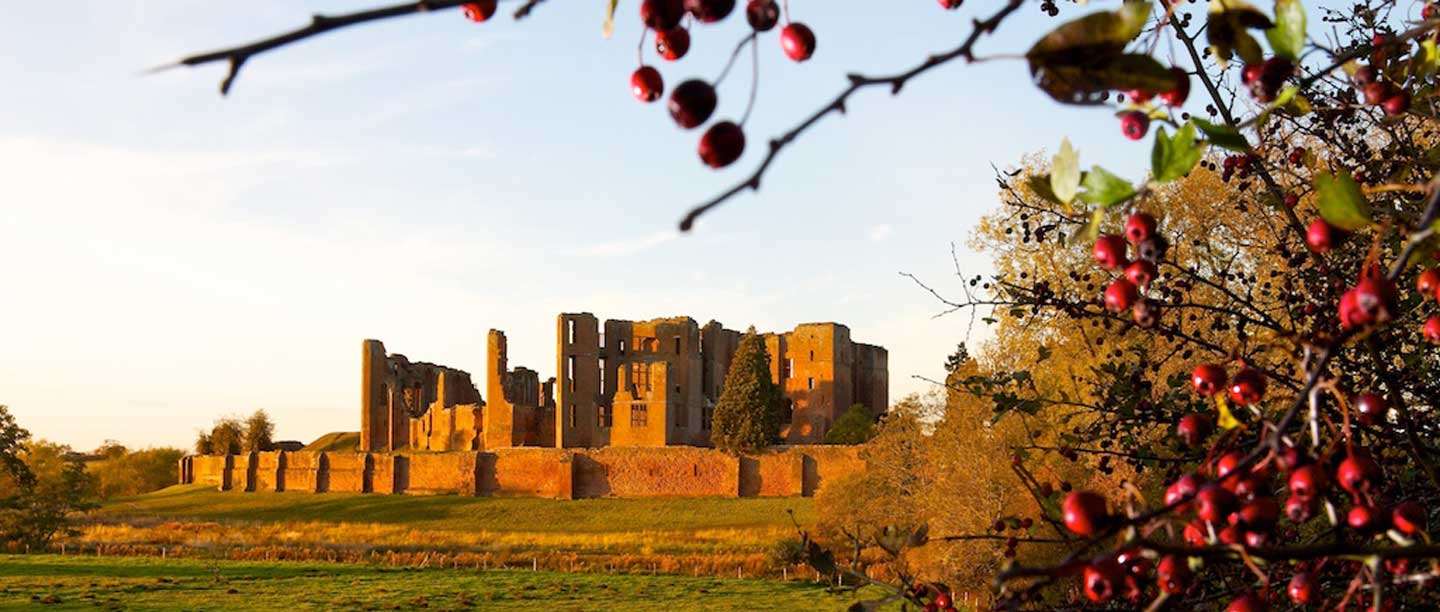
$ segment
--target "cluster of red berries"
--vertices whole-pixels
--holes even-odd
[[[1203,547],[1216,543],[1253,548],[1269,546],[1276,539],[1297,537],[1297,527],[1314,517],[1333,480],[1349,496],[1351,505],[1343,524],[1364,537],[1376,537],[1388,529],[1408,537],[1420,537],[1427,529],[1425,509],[1413,500],[1398,503],[1386,511],[1377,503],[1383,472],[1368,450],[1353,447],[1341,457],[1316,462],[1294,446],[1286,446],[1268,459],[1249,466],[1246,455],[1235,449],[1222,454],[1203,473],[1186,473],[1169,484],[1164,495],[1165,505],[1191,517],[1181,535],[1188,546]],[[1154,565],[1140,550],[1124,549],[1088,562],[1082,572],[1082,585],[1086,598],[1099,604],[1121,596],[1137,603],[1144,598],[1146,586],[1152,583],[1161,591],[1174,595],[1185,593],[1194,583],[1194,570],[1185,556],[1162,555]],[[1061,505],[1064,526],[1081,537],[1094,537],[1117,524],[1103,497],[1087,490],[1070,493]],[[1313,573],[1301,565],[1286,590],[1293,603],[1303,605],[1313,601],[1318,586]],[[1247,592],[1234,599],[1226,609],[1230,611],[1265,610],[1264,599]],[[1277,466],[1289,495],[1282,509],[1274,494]],[[1282,515],[1296,525],[1292,528],[1278,529]],[[1377,396],[1357,401],[1384,401]]]
[[[1146,213],[1138,212],[1130,215],[1125,222],[1125,236],[1109,234],[1099,236],[1093,246],[1092,255],[1096,262],[1107,270],[1123,272],[1107,285],[1103,295],[1103,303],[1106,309],[1117,314],[1129,310],[1135,323],[1143,328],[1153,326],[1159,318],[1159,303],[1141,295],[1158,276],[1158,266],[1168,245],[1164,238],[1157,234],[1157,223],[1154,217]],[[1133,261],[1129,259],[1128,244],[1135,247],[1137,256]]]
[[[1188,97],[1190,89],[1190,77],[1184,70],[1177,67],[1171,67],[1174,85],[1170,89],[1160,92],[1141,90],[1130,90],[1123,93],[1133,105],[1142,106],[1149,104],[1156,97],[1166,105],[1176,108],[1182,106]],[[1147,134],[1150,121],[1149,113],[1138,109],[1120,113],[1122,133],[1131,140],[1139,140]]]
[[[1226,182],[1230,181],[1232,177],[1238,175],[1239,178],[1243,179],[1248,177],[1252,170],[1252,166],[1256,164],[1257,160],[1255,155],[1250,153],[1228,155],[1223,159],[1222,180]]]
[[[1249,367],[1243,367],[1231,378],[1225,368],[1221,364],[1207,363],[1196,367],[1192,373],[1191,382],[1194,392],[1203,397],[1211,397],[1223,391],[1227,393],[1230,400],[1237,405],[1248,406],[1258,404],[1263,400],[1267,386],[1267,377],[1259,370]]]
[[[681,23],[687,15],[702,23],[714,23],[725,19],[735,8],[736,0],[642,0],[639,14],[647,30],[654,31],[656,51],[666,61],[676,61],[685,56],[691,45],[689,29]],[[700,126],[710,119],[719,101],[713,85],[699,78],[683,82],[673,90],[667,105],[670,115],[681,128],[690,129]],[[714,123],[702,136],[697,149],[701,160],[712,168],[726,167],[743,154],[746,138],[740,124],[727,120]],[[786,56],[797,62],[807,61],[816,49],[816,38],[812,30],[803,23],[793,22],[782,28],[780,36],[781,47]],[[642,65],[631,74],[630,83],[633,96],[643,102],[654,102],[664,95],[665,87],[661,73],[654,66]],[[780,21],[780,6],[773,0],[748,0],[745,9],[746,19],[756,34],[773,29]]]
[[[1434,268],[1428,268],[1420,273],[1416,282],[1416,288],[1423,300],[1434,300],[1440,304],[1440,269]],[[1440,314],[1431,314],[1422,325],[1422,335],[1429,342],[1440,345]]]
[[[1411,99],[1409,91],[1398,86],[1393,82],[1382,78],[1372,67],[1367,66],[1357,69],[1353,76],[1353,80],[1361,90],[1365,103],[1372,106],[1379,106],[1388,116],[1398,116],[1409,110]]]
[[[1026,517],[1011,517],[1003,519],[997,519],[991,529],[997,533],[1003,533],[1008,530],[1015,530],[1023,532],[1027,531],[1032,528],[1034,523],[1033,519]],[[1012,536],[1006,539],[1005,544],[1004,556],[1008,558],[1015,557],[1019,541],[1018,537]],[[1042,493],[1042,496],[1048,496],[1048,494]]]
[[[1273,57],[1260,62],[1245,65],[1241,72],[1242,81],[1250,90],[1253,97],[1259,102],[1268,103],[1275,100],[1281,87],[1295,72],[1295,65],[1290,60],[1279,57]]]

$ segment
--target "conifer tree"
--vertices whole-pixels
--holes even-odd
[[[823,439],[825,444],[834,444],[851,445],[864,443],[874,436],[875,431],[874,427],[875,419],[867,407],[862,404],[854,404],[839,417]]]
[[[711,441],[716,448],[734,453],[761,449],[777,440],[780,428],[780,412],[783,400],[781,391],[771,378],[770,359],[762,339],[751,327],[743,337],[732,360],[721,395],[713,413]]]

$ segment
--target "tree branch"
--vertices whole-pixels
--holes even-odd
[[[689,231],[699,217],[746,190],[758,190],[763,176],[782,150],[821,119],[832,112],[844,114],[847,102],[851,95],[863,88],[880,85],[889,85],[893,94],[897,94],[909,80],[937,66],[962,58],[969,62],[974,62],[973,47],[981,36],[993,32],[1001,22],[1021,6],[1025,0],[1007,0],[1005,6],[988,18],[974,21],[973,28],[968,37],[957,47],[945,53],[930,56],[924,62],[905,72],[885,77],[868,77],[853,73],[847,76],[851,84],[829,102],[786,133],[770,141],[768,152],[760,164],[750,176],[714,198],[691,209],[679,223],[680,231]]]

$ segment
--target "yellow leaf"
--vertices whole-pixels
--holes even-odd
[[[1218,425],[1225,430],[1230,430],[1242,425],[1231,412],[1223,394],[1216,394],[1216,404],[1219,415],[1218,420]]]

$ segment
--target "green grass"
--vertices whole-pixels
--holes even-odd
[[[505,532],[566,533],[596,533],[766,528],[792,528],[787,510],[792,510],[803,526],[814,522],[814,507],[810,498],[676,498],[556,500],[532,498],[377,495],[334,493],[320,494],[260,492],[256,493],[219,492],[206,485],[183,485],[136,497],[110,501],[96,515],[108,519],[158,518],[170,520],[255,521],[269,522],[298,521],[397,524],[436,529]]]
[[[521,610],[697,610],[840,610],[854,601],[854,595],[831,595],[809,582],[797,582],[616,574],[573,574],[509,570],[405,569],[359,565],[273,562],[269,563],[140,558],[0,555],[0,609],[32,609],[46,603],[50,609],[205,610],[236,609],[310,610],[359,609]]]

